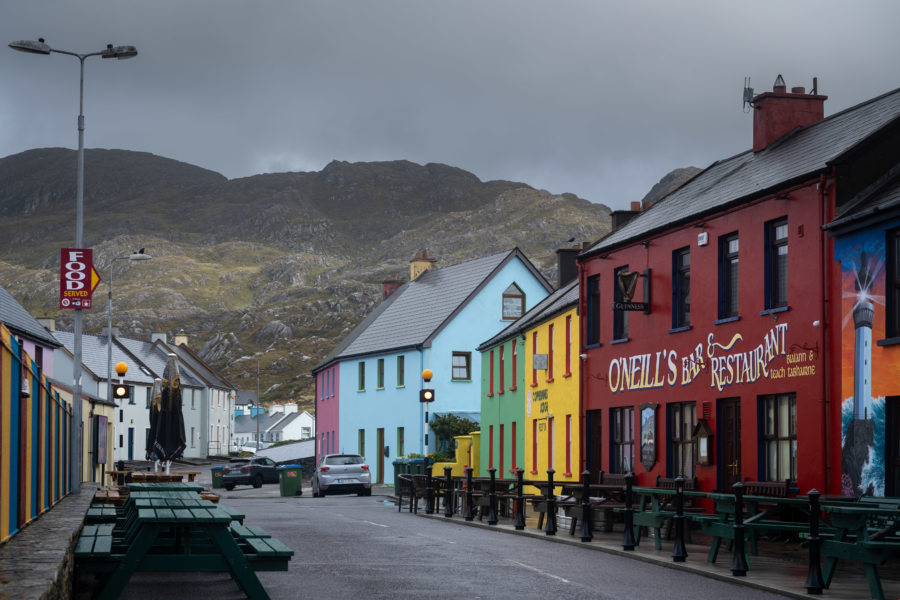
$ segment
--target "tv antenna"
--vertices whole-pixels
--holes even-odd
[[[754,95],[752,86],[750,88],[750,77],[745,77],[744,81],[743,96],[743,112],[746,113],[750,112],[751,108],[753,108],[752,100]]]

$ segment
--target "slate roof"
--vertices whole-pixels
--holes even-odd
[[[791,183],[807,180],[812,176],[827,169],[830,164],[839,162],[841,155],[851,150],[868,136],[900,117],[900,88],[828,117],[811,125],[798,129],[759,152],[746,151],[733,157],[716,162],[664,198],[614,232],[599,241],[581,256],[597,253],[669,228],[674,225],[721,210],[730,205],[780,189]]]
[[[182,345],[176,346],[171,346],[166,343],[165,348],[171,349],[178,357],[182,361],[196,372],[209,386],[218,388],[233,389],[233,386],[222,376],[205,363],[188,348]]]
[[[338,347],[315,368],[314,372],[336,359],[398,350],[420,346],[427,347],[431,341],[488,281],[492,275],[514,259],[519,258],[549,292],[553,288],[519,249],[515,248],[511,251],[427,271],[413,281],[406,283],[396,290],[341,342]]]
[[[235,433],[256,433],[257,429],[256,419],[248,415],[237,415],[234,420],[234,429]],[[259,425],[260,434],[267,432],[269,428],[276,424],[284,415],[281,413],[270,414],[266,413],[261,418]]]
[[[99,379],[107,379],[107,337],[89,334],[82,334],[82,364]],[[125,378],[127,381],[150,384],[152,385],[154,376],[143,371],[133,358],[115,343],[120,340],[115,337],[112,349],[112,366],[119,362],[124,362],[130,366]],[[58,341],[70,354],[74,354],[74,336],[72,332],[56,331],[52,333]],[[113,378],[117,377],[113,371]]]
[[[900,175],[896,175],[864,197],[846,208],[841,215],[825,226],[825,230],[845,230],[868,226],[874,222],[883,221],[900,212]]]
[[[114,344],[119,344],[154,373],[156,377],[162,377],[166,366],[167,354],[164,348],[158,347],[152,343],[134,339],[114,336]],[[179,368],[182,386],[199,387],[207,387],[204,383],[198,379],[186,368]]]
[[[282,431],[292,422],[300,417],[303,413],[297,412],[295,413],[290,413],[284,416],[284,418],[271,427],[271,432],[275,432]]]
[[[83,399],[87,399],[92,402],[109,406],[117,406],[115,401],[99,397],[82,390],[82,395]],[[54,378],[47,378],[53,387],[58,388],[72,394],[74,393],[73,386],[71,383],[67,383]]]
[[[551,318],[555,315],[568,309],[572,306],[577,304],[579,296],[578,279],[576,278],[545,298],[521,317],[495,336],[484,342],[476,350],[483,351],[527,330],[536,324]]]
[[[46,328],[41,325],[37,321],[6,289],[0,286],[0,322],[3,322],[12,333],[24,336],[52,348],[60,347],[59,343]]]

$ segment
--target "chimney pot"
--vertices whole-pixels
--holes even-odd
[[[641,209],[641,202],[639,201],[632,201],[630,204],[632,212],[633,211],[638,211],[638,213]]]
[[[786,93],[786,85],[784,80],[781,74],[779,74],[776,79],[773,85],[773,93]]]
[[[806,87],[802,86],[791,87],[791,93],[794,94],[805,94],[805,88]]]
[[[796,129],[816,123],[824,118],[824,103],[828,96],[813,94],[805,94],[805,87],[794,87],[791,94],[786,93],[786,86],[781,75],[779,75],[771,92],[762,93],[753,98],[752,103],[755,109],[753,113],[753,152],[759,152]]]

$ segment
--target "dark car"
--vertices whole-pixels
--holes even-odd
[[[364,458],[357,454],[335,454],[324,456],[320,461],[312,478],[311,483],[314,497],[323,497],[327,494],[334,493],[356,493],[360,496],[371,496],[371,474]]]
[[[259,488],[265,483],[279,483],[279,477],[276,463],[268,457],[252,457],[248,458],[239,458],[231,459],[223,471],[223,485],[225,489],[230,491],[237,485],[251,485],[255,488]]]

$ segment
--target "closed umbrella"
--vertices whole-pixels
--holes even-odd
[[[145,456],[146,460],[158,460],[153,448],[156,436],[157,420],[161,404],[162,382],[161,378],[155,378],[152,388],[150,405],[149,410],[149,423],[150,427],[145,446]]]
[[[181,457],[186,445],[186,440],[182,407],[182,394],[179,369],[176,354],[169,354],[162,380],[162,390],[153,447],[153,451],[159,460],[166,461],[166,472],[172,459]]]

